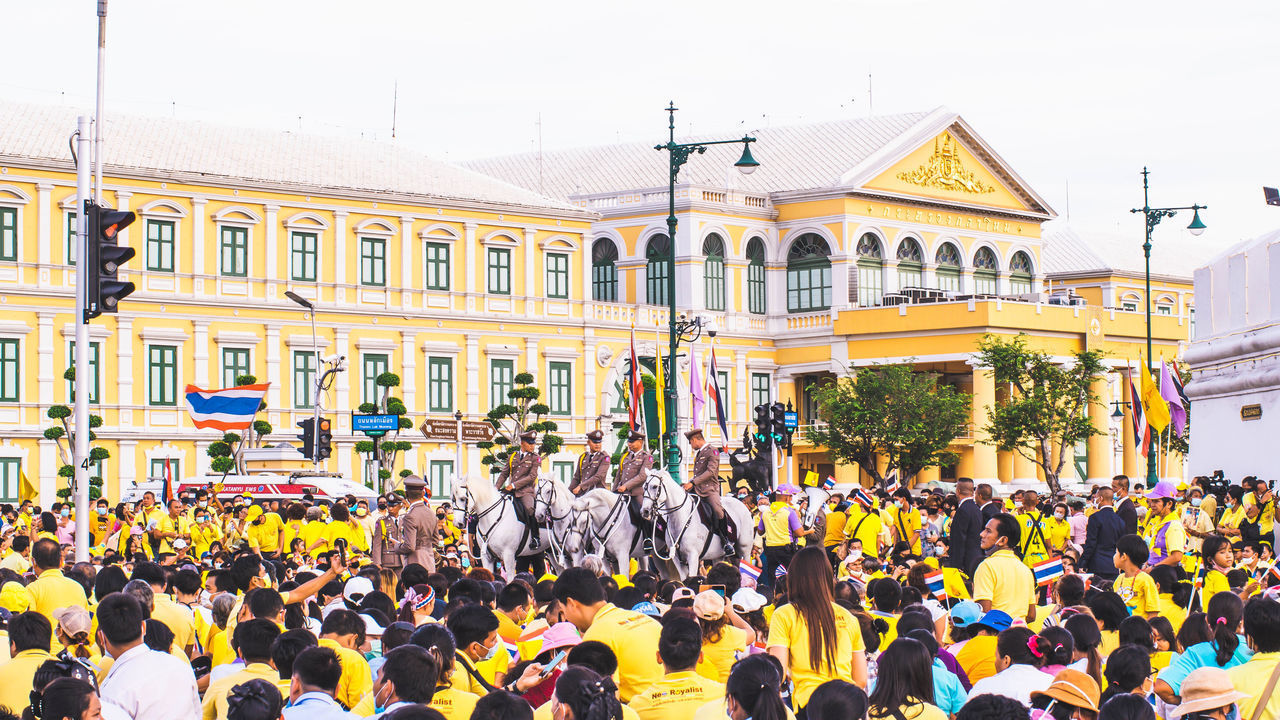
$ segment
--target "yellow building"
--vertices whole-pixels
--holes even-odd
[[[321,404],[336,424],[334,454],[325,467],[360,480],[370,472],[353,449],[349,412],[374,394],[373,378],[388,369],[402,376],[401,396],[415,421],[461,413],[479,420],[521,371],[533,372],[568,443],[544,469],[566,477],[588,430],[626,422],[622,388],[631,329],[643,357],[666,335],[665,274],[676,273],[678,307],[711,320],[733,447],[759,402],[793,399],[810,420],[805,384],[858,363],[915,361],[975,394],[975,415],[1000,392],[968,362],[981,334],[1028,332],[1039,346],[1063,355],[1078,347],[1103,347],[1122,365],[1144,333],[1141,314],[1114,306],[1128,296],[1107,295],[1108,274],[1054,277],[1040,227],[1054,211],[956,114],[940,111],[759,131],[757,173],[738,177],[732,147],[715,147],[686,165],[677,188],[676,264],[666,261],[666,159],[644,143],[446,165],[396,145],[268,132],[154,118],[111,117],[105,125],[106,203],[140,215],[121,237],[139,252],[120,274],[138,286],[117,314],[92,323],[92,410],[104,418],[97,442],[112,453],[100,469],[108,498],[158,472],[167,458],[179,476],[203,475],[210,465],[206,449],[220,434],[192,428],[182,400],[184,386],[225,387],[246,371],[271,384],[265,417],[276,429],[267,442],[296,442],[296,423],[310,415],[315,362],[309,317],[283,295],[289,290],[316,301],[320,354],[347,356],[349,365]],[[0,491],[0,501],[16,499],[19,467],[35,482],[46,505],[60,485],[56,445],[42,436],[48,406],[71,402],[65,370],[74,336],[74,172],[64,144],[77,114],[72,109],[0,104]],[[401,465],[428,477],[439,495],[455,471],[478,473],[480,453],[472,447],[454,469],[454,447],[405,433],[416,444]],[[931,473],[1010,481],[1035,477],[1028,465],[966,438],[959,442],[960,465]],[[1157,341],[1169,356],[1176,352],[1192,307],[1189,283],[1170,278],[1174,312],[1154,319]],[[1110,436],[1088,452],[1088,477],[1110,477]],[[830,465],[820,448],[797,448],[799,464],[824,470]],[[688,355],[680,359],[682,424],[687,424]],[[711,342],[705,336],[696,346],[704,368]],[[1083,300],[1052,295],[1070,284]]]

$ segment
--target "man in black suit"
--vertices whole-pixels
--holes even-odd
[[[1122,520],[1125,534],[1137,534],[1138,520],[1136,506],[1129,496],[1130,480],[1126,475],[1117,475],[1112,479],[1111,488],[1114,498],[1116,515]]]
[[[1003,502],[994,499],[993,487],[987,483],[983,483],[976,486],[976,503],[979,507],[981,512],[983,525],[999,514],[1005,512]]]
[[[972,478],[959,478],[955,487],[958,505],[953,515],[950,530],[950,547],[946,561],[948,566],[959,569],[971,578],[983,557],[980,547],[979,536],[985,524],[983,515],[974,498],[974,484]]]
[[[1110,488],[1102,488],[1097,494],[1098,510],[1088,518],[1086,540],[1079,562],[1081,570],[1092,573],[1102,578],[1112,581],[1117,577],[1118,572],[1113,559],[1118,539],[1126,533],[1123,521],[1113,508],[1114,494]]]

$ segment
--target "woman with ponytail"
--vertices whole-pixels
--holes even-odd
[[[70,677],[62,677],[52,681],[40,692],[32,691],[32,704],[22,716],[43,720],[86,720],[90,718],[101,718],[102,706],[95,686],[82,679]]]
[[[557,682],[550,704],[552,720],[622,720],[622,707],[617,695],[617,688],[610,677],[600,675],[585,666],[575,665],[564,670]]]
[[[1051,677],[1064,669],[1074,661],[1074,640],[1071,634],[1064,627],[1046,627],[1039,635],[1049,643],[1049,649],[1042,661],[1041,671]]]
[[[90,649],[92,642],[90,635],[91,627],[91,620],[88,610],[79,606],[71,606],[54,612],[56,640],[64,646],[67,653],[75,658],[88,659],[96,665],[101,661],[100,657],[93,654]]]
[[[1159,674],[1153,688],[1155,693],[1168,704],[1180,703],[1180,691],[1182,682],[1191,671],[1201,667],[1213,667],[1227,669],[1248,661],[1252,654],[1239,634],[1243,613],[1243,604],[1238,596],[1231,591],[1215,593],[1207,605],[1206,617],[1212,640],[1191,646]]]
[[[411,623],[416,627],[431,622],[436,622],[432,614],[434,610],[436,596],[432,586],[425,584],[418,584],[409,588],[400,603],[396,620]]]
[[[1131,693],[1146,696],[1151,669],[1149,654],[1143,648],[1133,645],[1123,645],[1109,656],[1105,671],[1106,683],[1099,702],[1100,706],[1113,696]]]
[[[781,697],[782,667],[777,659],[768,655],[759,654],[747,656],[735,662],[731,667],[725,687],[725,714],[732,720],[787,720],[788,711]]]
[[[1035,633],[1026,627],[1012,627],[1001,632],[998,637],[996,655],[997,674],[974,683],[969,695],[971,697],[987,693],[1002,695],[1017,700],[1026,706],[1030,706],[1032,692],[1046,690],[1052,683],[1054,679],[1040,670],[1053,648],[1050,640]]]
[[[1102,641],[1102,636],[1097,622],[1091,615],[1080,613],[1069,617],[1064,624],[1065,629],[1071,633],[1075,647],[1073,653],[1074,661],[1070,668],[1083,672],[1092,678],[1098,686],[1102,686],[1102,658],[1099,648]]]

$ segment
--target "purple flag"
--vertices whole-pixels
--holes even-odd
[[[701,427],[702,414],[705,403],[705,396],[703,386],[703,377],[699,369],[698,358],[699,352],[691,352],[690,383],[690,393],[692,400],[692,410],[691,427],[695,429]]]
[[[1183,435],[1186,422],[1186,411],[1182,404],[1181,396],[1173,380],[1167,363],[1162,359],[1161,365],[1160,388],[1160,396],[1168,403],[1171,422],[1175,433],[1179,436]]]

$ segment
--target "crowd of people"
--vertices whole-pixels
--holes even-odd
[[[672,578],[650,560],[613,575],[595,554],[556,574],[523,567],[493,571],[476,565],[464,522],[457,526],[446,503],[433,503],[417,478],[377,501],[222,499],[206,488],[160,503],[149,493],[137,504],[97,502],[90,524],[92,561],[74,562],[71,507],[0,506],[0,624],[9,641],[0,648],[0,719],[279,720],[367,718],[453,720],[972,720],[1280,720],[1280,569],[1273,567],[1274,503],[1271,484],[1248,477],[1236,485],[1205,477],[1183,486],[1164,480],[1149,489],[1122,476],[1083,495],[995,494],[995,487],[960,478],[952,491],[814,492],[783,485],[766,496],[739,490],[761,532],[751,558],[703,564],[699,577]]]

